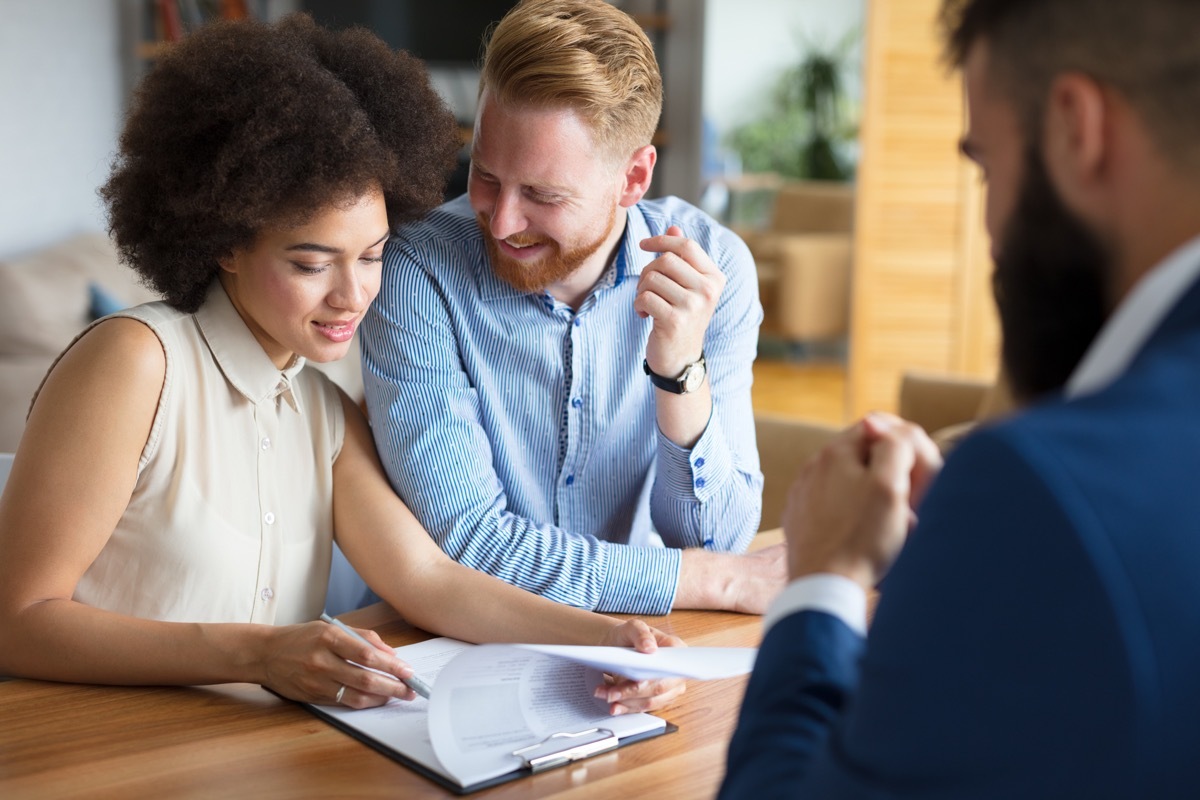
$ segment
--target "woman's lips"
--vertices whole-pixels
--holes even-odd
[[[313,324],[323,336],[336,343],[343,343],[348,341],[353,337],[355,330],[355,319],[342,322],[320,322],[314,321]]]

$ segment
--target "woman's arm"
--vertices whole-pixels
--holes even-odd
[[[140,619],[87,606],[72,599],[79,580],[108,541],[129,500],[136,481],[138,461],[152,425],[165,375],[165,356],[156,335],[145,325],[130,319],[114,319],[97,326],[70,349],[51,372],[31,412],[0,506],[0,674],[53,680],[113,684],[206,684],[246,680],[267,685],[292,698],[330,702],[341,683],[359,682],[368,674],[345,663],[344,659],[360,654],[323,623],[275,628],[265,625],[172,623]],[[412,696],[401,684],[372,676],[380,695]],[[371,655],[371,665],[394,670],[406,669],[393,655]],[[363,697],[363,705],[385,700]]]
[[[621,645],[648,652],[660,645],[682,645],[681,641],[637,621],[625,622],[551,601],[449,559],[429,536],[388,483],[361,410],[343,395],[346,423],[345,441],[334,467],[334,518],[337,540],[347,558],[367,583],[411,624],[433,632],[473,642],[529,642]],[[611,704],[619,702],[622,710],[642,710],[661,707],[683,692],[683,681],[661,681],[648,684],[618,683],[604,694]]]

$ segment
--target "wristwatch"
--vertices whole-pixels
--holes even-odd
[[[668,378],[654,373],[645,359],[643,361],[644,372],[648,375],[652,384],[661,389],[676,394],[686,394],[696,391],[702,386],[706,376],[706,362],[703,352],[698,360],[687,365],[677,378]]]

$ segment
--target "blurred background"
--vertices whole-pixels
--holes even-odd
[[[997,340],[977,174],[956,152],[963,125],[961,87],[941,63],[935,20],[938,0],[618,0],[652,38],[664,76],[666,104],[656,140],[661,155],[652,195],[675,194],[697,204],[742,234],[755,255],[765,315],[753,388],[756,412],[838,425],[870,409],[897,409],[905,374],[928,373],[987,383],[995,376]],[[0,0],[0,296],[20,265],[74,236],[105,231],[105,219],[95,190],[106,178],[132,86],[172,41],[220,14],[245,13],[271,20],[301,9],[329,26],[366,25],[395,47],[407,48],[428,62],[435,84],[462,122],[465,153],[450,193],[462,192],[477,85],[477,65],[485,32],[513,3],[503,0]],[[20,350],[0,319],[0,362]]]

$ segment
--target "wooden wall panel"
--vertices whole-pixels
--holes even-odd
[[[989,376],[994,374],[996,337],[978,177],[957,153],[957,142],[963,130],[964,111],[959,78],[947,72],[939,60],[941,45],[935,23],[940,0],[869,0],[867,12],[864,108],[857,192],[854,276],[848,395],[852,417],[873,409],[895,410],[901,372],[907,369]]]

